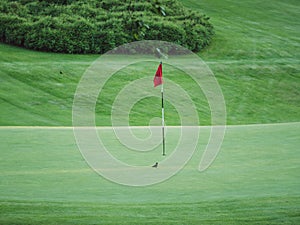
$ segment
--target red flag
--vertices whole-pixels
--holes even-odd
[[[159,65],[157,70],[153,81],[154,83],[154,87],[155,87],[162,84],[163,83],[162,74],[162,63],[159,64],[161,65]]]

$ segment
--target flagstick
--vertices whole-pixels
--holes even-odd
[[[163,84],[161,84],[161,88],[162,104],[162,130],[163,146],[163,151],[162,153],[164,157],[166,155],[165,150],[165,135],[164,130],[165,126],[164,115],[164,101],[163,88]]]

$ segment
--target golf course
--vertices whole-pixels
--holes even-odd
[[[192,136],[183,147],[191,155],[178,171],[163,181],[147,185],[125,185],[101,175],[86,159],[81,149],[74,126],[75,99],[82,77],[92,71],[95,64],[103,59],[101,54],[71,54],[36,51],[0,42],[0,224],[44,225],[65,224],[247,224],[300,224],[300,19],[300,3],[295,0],[280,1],[276,0],[265,1],[251,0],[236,1],[230,0],[177,0],[185,7],[209,16],[214,28],[214,34],[210,44],[195,54],[207,67],[220,88],[226,108],[225,124],[218,124],[213,121],[212,105],[204,90],[199,89],[198,83],[182,70],[168,63],[168,59],[155,58],[151,61],[133,63],[119,70],[108,79],[98,96],[93,111],[96,132],[107,150],[119,161],[132,166],[126,172],[104,162],[104,172],[119,172],[121,177],[142,167],[154,174],[178,166],[164,163],[176,153],[174,149],[182,140],[181,125],[196,127],[200,131],[194,151],[190,150],[189,142],[195,141]],[[126,102],[121,100],[123,87],[130,87],[131,82],[144,81],[143,91],[153,94],[133,103],[128,113],[128,125],[132,126],[131,131],[141,140],[149,135],[150,124],[161,138],[161,110],[160,87],[153,88],[153,78],[161,60],[163,60],[164,87],[166,99],[164,107],[166,130],[166,156],[162,156],[162,143],[154,144],[151,151],[136,151],[126,146],[116,135],[124,129],[121,118],[112,121],[113,113],[118,116],[118,105],[114,102],[117,98],[125,105],[137,96],[138,89],[126,88],[133,91],[126,94]],[[217,155],[206,170],[198,169],[214,129],[225,127]],[[180,92],[170,94],[172,81],[183,90],[193,102],[198,122],[197,124],[189,113],[182,115],[173,103],[177,101],[181,108],[190,108],[189,101],[180,101]],[[146,149],[149,142],[139,142],[140,149]],[[189,59],[182,57],[182,64],[189,65]],[[157,168],[151,168],[155,162],[159,162]],[[123,55],[116,59],[121,63]]]

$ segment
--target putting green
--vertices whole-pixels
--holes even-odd
[[[1,184],[0,188],[1,198],[1,224],[17,223],[22,224],[53,224],[57,223],[74,224],[91,224],[96,221],[104,223],[122,221],[126,224],[139,223],[147,221],[151,222],[164,221],[170,223],[184,221],[190,224],[210,222],[234,221],[268,223],[297,223],[300,219],[299,213],[300,195],[299,165],[300,123],[238,126],[228,126],[220,152],[213,164],[204,172],[198,172],[199,162],[209,136],[209,127],[201,128],[199,144],[195,153],[192,158],[182,170],[170,179],[159,184],[140,188],[120,185],[109,181],[96,174],[86,163],[77,148],[71,127],[1,127],[1,159],[0,168]],[[104,133],[109,146],[113,146],[117,157],[121,160],[140,165],[147,165],[153,162],[163,160],[158,146],[155,150],[145,153],[139,153],[125,150],[108,128],[98,128]],[[178,141],[178,136],[172,134],[171,130],[179,129],[174,127],[168,132],[167,141],[168,149]],[[146,130],[138,127],[135,132],[143,136]],[[146,160],[140,162],[141,157]],[[142,157],[138,155],[148,154]]]

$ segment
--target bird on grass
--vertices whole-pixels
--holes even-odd
[[[157,162],[151,167],[156,168],[158,167],[158,162]]]

